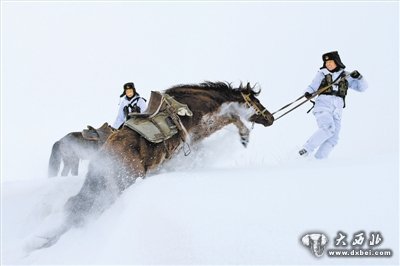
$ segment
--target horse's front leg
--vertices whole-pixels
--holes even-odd
[[[250,131],[245,125],[242,121],[239,116],[233,116],[233,121],[232,123],[238,128],[241,141],[242,145],[245,147],[247,147],[249,141]]]

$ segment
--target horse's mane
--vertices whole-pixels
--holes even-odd
[[[195,114],[189,122],[194,124],[199,123],[199,119],[201,119],[204,114],[214,112],[223,104],[229,102],[244,102],[244,99],[241,93],[253,95],[257,96],[259,93],[249,86],[242,86],[242,84],[237,88],[232,87],[231,83],[223,82],[213,82],[208,81],[198,84],[187,84],[177,85],[166,90],[165,93],[171,96],[176,100],[189,106]]]
[[[233,88],[231,83],[225,82],[216,82],[206,81],[198,84],[182,84],[174,86],[166,90],[165,93],[170,94],[178,93],[182,93],[188,89],[193,92],[197,92],[205,91],[210,92],[214,91],[218,93],[227,95],[232,95],[232,92],[242,92],[249,93],[256,96],[260,93],[260,90],[256,91],[254,89],[255,86],[247,89],[247,86],[242,86],[242,82],[238,88]]]

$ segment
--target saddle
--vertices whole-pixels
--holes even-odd
[[[147,140],[154,143],[160,143],[170,138],[179,132],[182,138],[185,138],[186,131],[181,122],[179,116],[192,116],[193,114],[186,104],[180,103],[167,94],[162,94],[159,92],[152,91],[149,103],[147,109],[142,113],[130,113],[127,120],[124,125],[138,133]]]

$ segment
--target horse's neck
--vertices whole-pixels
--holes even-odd
[[[232,123],[236,123],[238,120],[243,119],[247,114],[245,109],[236,103],[227,103],[222,105],[217,111],[204,115],[198,123],[192,128],[189,131],[191,142],[196,142],[201,140],[211,135],[215,132]]]

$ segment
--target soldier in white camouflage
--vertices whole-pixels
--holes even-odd
[[[126,120],[129,113],[133,112],[140,113],[146,110],[147,106],[146,100],[137,93],[133,82],[130,82],[123,85],[124,92],[119,96],[121,97],[119,105],[118,114],[113,126],[115,129],[119,129],[123,124]]]
[[[318,129],[307,141],[299,152],[300,156],[307,156],[311,154],[316,150],[314,157],[320,159],[327,158],[330,153],[338,142],[341,125],[342,112],[345,105],[345,99],[348,88],[361,92],[365,91],[368,87],[367,83],[361,74],[356,70],[350,73],[345,72],[345,65],[343,64],[337,51],[322,54],[323,65],[317,73],[311,84],[306,88],[304,96],[309,99],[316,94],[318,90],[334,83],[331,87],[320,94],[316,97],[313,113],[316,119],[318,125]]]

